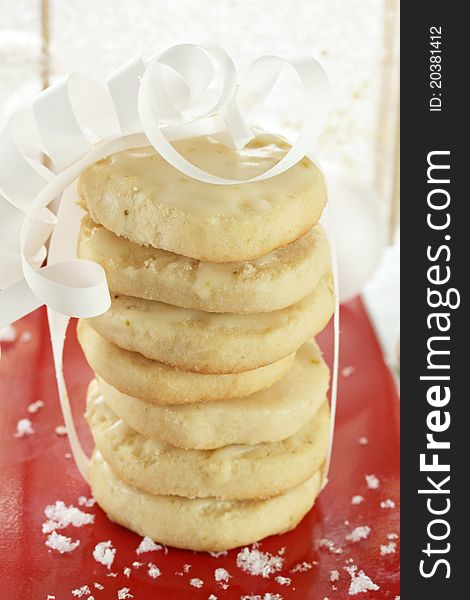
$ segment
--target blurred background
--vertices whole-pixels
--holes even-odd
[[[326,173],[332,208],[332,229],[338,252],[342,302],[362,291],[391,367],[398,368],[397,347],[399,336],[399,50],[398,42],[399,0],[290,0],[286,3],[267,0],[181,0],[166,1],[152,0],[19,0],[0,0],[2,18],[0,22],[0,119],[2,123],[14,112],[29,102],[42,89],[72,71],[79,71],[103,81],[106,75],[138,52],[147,58],[175,43],[206,40],[221,44],[232,56],[240,72],[258,55],[270,53],[295,54],[308,53],[319,59],[329,75],[333,92],[333,103],[329,123],[315,151]],[[301,98],[293,80],[280,81],[268,105],[261,124],[290,138],[300,126],[298,119]]]

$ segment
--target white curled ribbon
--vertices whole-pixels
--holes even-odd
[[[253,62],[239,83],[233,60],[222,48],[212,45],[180,44],[166,50],[148,62],[137,57],[124,64],[107,78],[105,87],[79,74],[73,74],[41,93],[27,110],[15,114],[0,132],[0,327],[7,325],[43,305],[47,306],[52,346],[61,405],[75,460],[84,478],[88,480],[88,460],[79,443],[69,404],[63,373],[62,354],[69,317],[94,317],[106,311],[111,303],[104,270],[97,263],[74,258],[79,225],[79,210],[74,205],[75,196],[74,183],[82,171],[104,157],[123,150],[151,145],[174,167],[189,177],[211,184],[225,185],[245,183],[269,178],[284,172],[304,157],[314,146],[326,123],[330,104],[328,79],[321,65],[311,57],[262,56]],[[212,135],[221,143],[239,150],[254,137],[253,121],[285,68],[294,69],[304,91],[303,122],[298,136],[285,156],[267,171],[246,181],[218,177],[195,166],[178,153],[171,141],[204,135]],[[40,160],[45,156],[54,167],[48,170]]]

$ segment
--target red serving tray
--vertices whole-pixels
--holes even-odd
[[[4,343],[0,363],[0,395],[2,406],[0,413],[0,598],[7,600],[46,600],[50,594],[57,600],[76,598],[71,591],[88,584],[95,600],[117,599],[119,589],[127,587],[135,600],[166,599],[207,599],[212,593],[220,600],[238,599],[244,595],[280,594],[284,599],[318,600],[350,598],[348,590],[351,579],[344,567],[354,563],[379,586],[380,590],[357,594],[360,599],[395,599],[399,594],[399,539],[396,553],[381,555],[380,546],[389,543],[388,534],[399,533],[399,404],[395,385],[362,302],[358,298],[341,308],[341,351],[338,408],[330,482],[313,509],[293,532],[265,539],[258,549],[275,554],[284,546],[284,568],[277,574],[292,578],[291,586],[280,585],[274,579],[246,574],[236,566],[237,549],[218,559],[207,554],[171,549],[136,556],[140,537],[111,522],[97,506],[82,509],[96,515],[95,523],[78,528],[70,527],[58,532],[81,541],[74,552],[62,555],[45,547],[46,535],[41,532],[44,507],[59,499],[77,506],[78,495],[90,496],[89,487],[80,477],[69,453],[68,438],[58,436],[53,429],[62,422],[56,388],[45,312],[42,308],[14,325],[19,335],[15,342]],[[83,416],[86,389],[92,374],[76,342],[74,322],[71,327],[65,353],[66,377],[80,435],[87,449],[92,448],[91,438]],[[111,570],[117,577],[109,577],[107,568],[93,560],[92,552],[97,542],[111,540],[117,551]],[[157,579],[150,579],[144,567],[133,569],[128,579],[122,569],[136,560],[155,563],[163,574]],[[349,542],[344,538],[355,526],[367,525],[372,529],[369,538],[358,542]],[[35,434],[22,438],[14,437],[18,420],[25,417],[32,419]],[[224,590],[214,581],[214,569],[224,567],[231,575],[228,589]],[[318,339],[329,361],[331,357],[331,325]],[[318,540],[327,538],[344,551],[339,555],[318,547]],[[381,481],[379,489],[367,489],[365,474],[375,474]],[[27,405],[38,399],[44,400],[45,407],[31,416],[27,411]],[[315,564],[306,572],[290,573],[291,569],[304,561]],[[189,586],[190,578],[200,578],[205,584],[199,589]],[[380,502],[392,498],[397,508],[380,508]],[[329,578],[331,569],[340,571],[340,579],[332,584]],[[364,503],[351,505],[352,495],[363,495]],[[355,367],[349,378],[341,374],[343,367]],[[192,565],[188,574],[178,575],[184,564]],[[368,445],[358,444],[361,436],[368,437]],[[20,335],[25,331],[32,333],[29,341]],[[95,581],[104,586],[103,590],[92,588]]]

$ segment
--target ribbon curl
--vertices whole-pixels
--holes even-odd
[[[80,74],[73,74],[42,92],[28,109],[14,115],[0,132],[0,328],[11,323],[43,305],[47,306],[55,367],[61,405],[75,460],[84,478],[88,481],[88,460],[79,443],[68,400],[63,373],[62,355],[66,332],[70,317],[90,318],[109,309],[110,299],[104,270],[96,263],[75,258],[80,216],[80,210],[74,205],[75,191],[74,183],[82,171],[97,161],[115,152],[151,145],[174,167],[189,177],[208,183],[222,185],[238,184],[270,178],[290,168],[310,151],[325,126],[330,104],[328,79],[321,65],[311,57],[262,56],[253,62],[239,83],[233,59],[221,48],[213,45],[180,44],[169,48],[148,62],[138,56],[124,64],[107,78],[105,87]],[[305,98],[302,128],[290,149],[278,163],[265,172],[247,181],[217,177],[195,166],[180,155],[170,142],[177,140],[209,134],[224,144],[240,150],[254,136],[252,122],[285,68],[292,68],[302,84]],[[53,168],[47,169],[40,160],[45,155]]]

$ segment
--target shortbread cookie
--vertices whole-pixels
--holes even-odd
[[[104,338],[80,319],[77,328],[78,338],[89,364],[96,373],[121,392],[132,395],[148,402],[159,404],[182,404],[244,397],[269,387],[282,378],[294,360],[294,353],[276,362],[253,370],[232,374],[208,374],[185,371],[145,357],[139,353],[124,350]]]
[[[145,436],[183,448],[198,449],[212,449],[234,444],[254,444],[279,441],[294,435],[312,418],[324,401],[328,388],[329,372],[316,343],[310,342],[300,348],[291,367],[285,376],[270,388],[243,398],[172,406],[159,406],[122,393],[98,377],[101,392],[108,406],[131,427]]]
[[[309,338],[322,330],[329,320],[334,309],[334,295],[332,279],[328,276],[322,279],[315,289],[308,297],[292,306],[278,311],[249,315],[219,314],[180,308],[159,302],[112,294],[111,308],[102,315],[87,320],[88,324],[105,338],[125,349],[138,352],[151,359],[163,362],[187,370],[205,373],[236,373],[257,368],[279,360],[293,352]]]
[[[298,302],[312,292],[320,280],[330,269],[330,262],[328,242],[321,226],[314,227],[300,239],[263,257],[251,261],[231,263],[216,263],[202,262],[169,252],[149,247],[140,246],[114,234],[103,227],[94,223],[88,216],[82,220],[78,250],[78,257],[99,263],[105,270],[109,287],[117,293],[131,296],[160,301],[185,308],[224,313],[255,313],[272,311],[284,308]]]
[[[303,483],[285,493],[266,500],[244,500],[190,499],[177,496],[153,495],[128,485],[117,476],[99,453],[95,451],[91,463],[91,487],[93,495],[99,505],[108,515],[110,519],[143,536],[147,536],[158,542],[169,546],[197,551],[221,551],[253,543],[271,535],[285,532],[294,528],[312,507],[321,487],[321,472],[317,472]]]
[[[326,202],[326,192],[323,177],[318,168],[306,157],[284,173],[266,180],[238,185],[220,185],[204,183],[186,176],[170,165],[151,147],[120,152],[101,160],[82,173],[79,184],[80,202],[94,220],[115,233],[141,245],[148,245],[208,262],[227,262],[247,260],[265,255],[299,238],[318,222]],[[178,151],[196,165],[223,177],[246,179],[265,171],[279,161],[289,149],[289,143],[272,135],[262,134],[238,152],[216,142],[211,138],[203,137],[174,142]]]
[[[257,499],[275,496],[299,485],[320,468],[326,456],[328,441],[329,417],[328,402],[324,403],[313,418],[295,435],[279,442],[250,445],[231,445],[215,450],[186,450],[143,436],[120,419],[105,403],[94,380],[89,388],[87,400],[87,418],[96,446],[106,461],[120,478],[137,488],[153,494],[182,496],[190,498],[214,497],[224,499]]]

